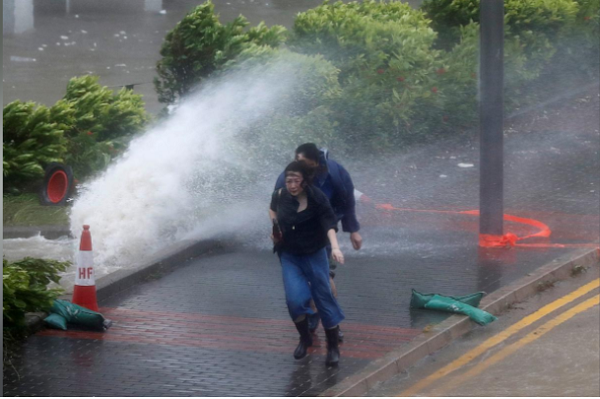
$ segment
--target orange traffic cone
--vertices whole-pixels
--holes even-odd
[[[93,265],[93,257],[91,235],[88,225],[84,225],[80,243],[80,249],[78,255],[74,290],[73,292],[72,303],[76,304],[96,312],[99,310],[97,304],[95,280]]]

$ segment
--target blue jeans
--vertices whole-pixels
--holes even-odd
[[[293,255],[283,251],[280,256],[287,305],[290,316],[294,320],[303,315],[310,315],[314,313],[310,306],[310,300],[313,299],[321,317],[324,328],[328,329],[337,326],[345,317],[337,301],[333,296],[329,282],[329,266],[326,249],[324,248],[311,255]]]

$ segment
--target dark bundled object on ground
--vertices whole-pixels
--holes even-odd
[[[88,309],[64,300],[55,300],[51,309],[51,313],[44,321],[53,328],[67,330],[67,323],[74,326],[79,326],[100,331],[106,331],[113,323],[109,320],[104,318],[102,314]]]
[[[481,325],[486,325],[496,320],[496,317],[489,313],[477,308],[482,298],[485,294],[484,292],[479,292],[459,297],[444,296],[436,294],[424,294],[417,292],[413,288],[410,306],[412,308],[420,308],[434,310],[444,311],[461,314],[468,316],[475,322]]]

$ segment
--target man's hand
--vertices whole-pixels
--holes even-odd
[[[350,238],[352,245],[355,250],[357,250],[361,249],[362,245],[362,239],[361,235],[357,232],[353,232],[352,234],[351,232]]]

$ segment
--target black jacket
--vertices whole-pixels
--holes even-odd
[[[276,250],[283,251],[296,255],[307,255],[312,254],[325,247],[328,243],[327,232],[331,229],[336,229],[337,220],[328,199],[322,191],[313,186],[307,186],[305,190],[307,197],[307,208],[301,212],[297,212],[299,204],[296,198],[289,193],[285,187],[280,190],[275,190],[273,194],[270,207],[277,215],[277,220],[283,236],[283,242]]]

